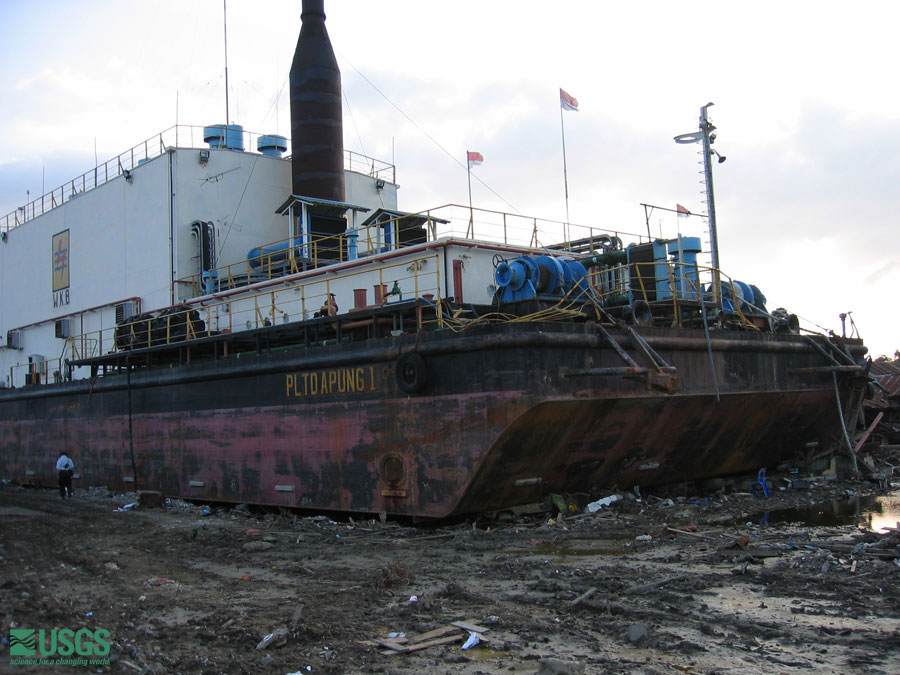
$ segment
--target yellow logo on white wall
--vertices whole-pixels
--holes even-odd
[[[69,305],[70,300],[69,289],[70,282],[69,273],[70,254],[69,229],[52,236],[52,276],[53,306],[56,308]]]
[[[64,289],[69,287],[69,230],[66,230],[53,236],[52,244],[53,248],[52,266],[53,274],[53,283],[52,288],[54,292]]]

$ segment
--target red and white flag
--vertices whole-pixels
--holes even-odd
[[[468,168],[479,165],[483,163],[484,159],[481,153],[472,151],[467,151]]]
[[[572,96],[560,88],[560,101],[561,107],[565,110],[574,111],[578,111],[578,101]]]
[[[676,204],[676,209],[678,216],[688,216],[693,215],[687,208],[680,204]]]

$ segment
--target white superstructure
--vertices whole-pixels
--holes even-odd
[[[291,162],[278,156],[214,147],[161,146],[158,153],[144,152],[139,160],[131,150],[1,220],[0,265],[0,331],[5,349],[0,349],[0,385],[21,387],[29,373],[36,373],[44,383],[62,377],[64,360],[73,357],[67,337],[113,328],[117,319],[178,304],[198,294],[188,281],[201,273],[198,240],[193,223],[213,223],[216,266],[221,268],[246,263],[249,250],[291,237],[290,217],[275,212],[291,191]],[[344,162],[348,201],[369,210],[397,208],[397,187],[393,182],[393,167],[356,155]],[[107,351],[113,345],[81,345],[81,351]],[[348,219],[365,219],[366,210],[348,210]],[[369,173],[353,170],[358,165]]]
[[[220,147],[193,147],[183,139],[199,136],[195,127],[173,128],[31,202],[26,208],[0,219],[0,387],[17,387],[91,376],[89,368],[69,367],[67,363],[122,350],[116,342],[116,323],[153,312],[196,310],[202,328],[177,340],[247,330],[312,318],[333,297],[339,314],[416,298],[439,305],[442,298],[488,306],[494,298],[492,261],[529,252],[541,244],[560,240],[563,224],[452,205],[416,214],[398,211],[394,166],[353,153],[345,153],[346,202],[334,210],[346,224],[337,236],[317,236],[306,208],[321,208],[327,201],[291,196],[291,161],[277,156]],[[153,321],[125,329],[141,331]]]

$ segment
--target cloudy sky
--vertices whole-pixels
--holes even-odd
[[[873,355],[892,354],[900,345],[897,295],[900,290],[900,89],[896,85],[900,3],[776,2],[645,2],[489,0],[419,1],[326,0],[327,24],[343,73],[345,147],[396,164],[402,208],[412,211],[468,199],[463,159],[468,148],[484,154],[473,189],[475,205],[559,220],[565,219],[558,88],[578,98],[581,111],[565,113],[570,221],[622,231],[646,232],[642,202],[704,213],[696,146],[675,145],[672,136],[696,130],[700,107],[708,102],[718,133],[717,149],[729,159],[714,168],[721,266],[729,276],[760,286],[772,308],[783,306],[805,319],[805,326],[841,331],[839,312],[850,312]],[[101,163],[176,123],[206,125],[224,120],[222,0],[32,0],[0,0],[0,139],[0,216],[58,185],[94,167],[95,149]],[[300,24],[300,0],[227,0],[231,118],[253,132],[290,134],[286,80]],[[701,218],[682,220],[682,232],[708,238]],[[671,236],[677,223],[658,211],[652,227]]]

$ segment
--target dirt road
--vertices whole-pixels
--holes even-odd
[[[830,484],[802,492],[776,493],[769,502],[726,490],[707,498],[633,495],[594,513],[571,514],[560,520],[534,516],[505,523],[465,522],[437,527],[273,513],[214,508],[205,516],[202,507],[174,501],[164,508],[113,511],[128,498],[96,491],[63,501],[54,491],[0,487],[0,613],[4,642],[0,672],[46,673],[48,666],[12,664],[8,642],[11,629],[106,629],[109,633],[108,666],[56,666],[51,672],[179,673],[645,673],[900,672],[900,549],[897,536],[854,526],[748,525],[748,514],[767,508],[872,490],[868,485]]]

